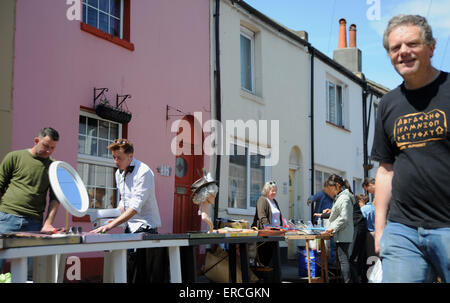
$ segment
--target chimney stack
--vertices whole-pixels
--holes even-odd
[[[339,21],[339,36],[338,49],[334,50],[333,55],[333,59],[354,73],[362,73],[362,55],[361,50],[357,49],[356,36],[356,24],[351,24],[349,28],[349,46],[347,49],[346,28],[346,21],[343,17]]]
[[[338,49],[340,49],[347,48],[347,44],[346,29],[346,20],[343,18],[342,17],[339,21],[339,34]]]
[[[349,47],[352,48],[356,48],[356,26],[355,24],[351,24],[349,28]]]

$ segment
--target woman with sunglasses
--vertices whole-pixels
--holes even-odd
[[[256,227],[259,229],[264,229],[265,226],[277,227],[281,227],[283,223],[281,211],[277,201],[275,199],[277,192],[277,187],[276,182],[272,181],[265,183],[261,192],[261,195],[257,202],[256,211],[252,225],[252,227]],[[259,245],[258,250],[259,261],[265,266],[269,265],[272,258],[272,249],[271,242],[266,242],[262,245]]]

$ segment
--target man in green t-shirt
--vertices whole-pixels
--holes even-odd
[[[57,230],[53,226],[53,222],[59,206],[59,202],[56,199],[50,186],[48,171],[49,167],[53,160],[50,157],[54,150],[59,139],[59,135],[57,131],[52,128],[43,128],[34,139],[34,146],[29,149],[14,151],[7,154],[0,165],[0,234],[4,233],[22,231],[39,231],[43,233],[51,233]],[[47,197],[50,191],[50,201],[46,218],[43,220]]]

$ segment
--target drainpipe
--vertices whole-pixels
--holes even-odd
[[[310,70],[310,85],[311,83],[310,90],[310,97],[311,95],[310,104],[310,122],[311,134],[310,138],[311,142],[311,161],[310,165],[311,177],[311,195],[315,195],[315,189],[314,185],[315,175],[314,162],[315,164],[314,155],[314,67],[315,49],[309,45],[308,50],[311,55]],[[314,207],[314,203],[311,206],[311,221],[313,221]]]
[[[214,17],[215,19],[215,61],[216,65],[215,76],[215,94],[216,120],[221,122],[221,88],[220,65],[220,38],[219,40],[220,2],[222,0],[216,0]],[[215,199],[214,208],[214,218],[213,216],[214,228],[217,229],[218,227],[218,221],[217,223],[219,204],[219,194],[218,192]],[[220,175],[221,157],[219,152],[216,156],[216,173],[215,178],[220,186]],[[220,144],[222,149],[223,148],[220,142],[216,144]],[[219,136],[222,137],[223,133]]]

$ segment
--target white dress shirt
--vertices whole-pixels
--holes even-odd
[[[119,206],[126,210],[132,208],[137,212],[127,223],[130,230],[133,233],[142,226],[152,228],[156,228],[161,227],[161,222],[159,210],[155,194],[155,188],[154,175],[152,171],[145,163],[133,158],[130,164],[130,168],[134,166],[132,172],[117,170],[115,175],[116,181],[120,195],[120,199]]]

